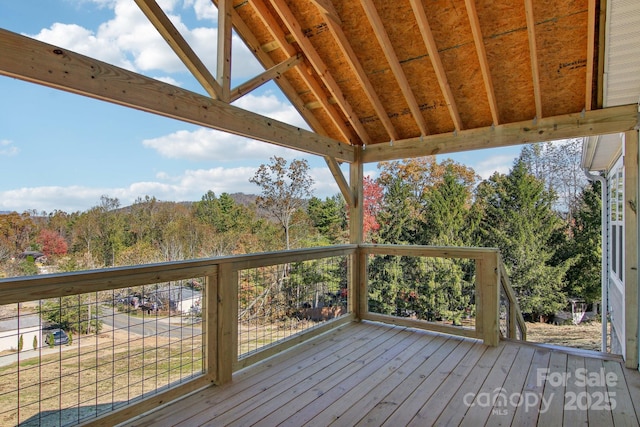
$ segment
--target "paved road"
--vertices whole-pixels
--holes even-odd
[[[132,316],[122,313],[115,313],[112,315],[101,317],[102,322],[106,325],[110,326],[114,329],[128,331],[132,334],[147,336],[153,336],[157,335],[163,337],[188,337],[194,334],[196,335],[202,332],[201,324],[190,324],[188,318],[183,318],[182,325],[180,325],[180,317],[171,318],[171,324],[167,317],[157,316],[154,314],[142,317]]]
[[[142,317],[134,316],[129,316],[123,313],[115,313],[107,316],[106,313],[110,313],[112,309],[109,307],[103,310],[101,319],[104,324],[118,330],[124,331],[128,330],[130,334],[149,337],[157,334],[162,337],[172,338],[181,337],[185,338],[202,333],[201,323],[191,324],[185,316],[180,325],[180,317],[176,316],[171,318],[171,324],[168,317],[157,316],[154,314]],[[23,361],[31,358],[68,350],[76,348],[75,346],[63,346],[54,348],[43,347],[37,350],[26,350],[20,353],[20,360]],[[0,366],[6,366],[18,361],[18,353],[6,354],[0,357]]]

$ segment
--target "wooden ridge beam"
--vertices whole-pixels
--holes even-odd
[[[330,156],[342,161],[352,162],[354,158],[353,147],[330,138],[253,113],[187,90],[54,46],[6,30],[0,29],[0,74],[122,105],[206,127],[322,156]]]
[[[271,80],[279,78],[281,74],[300,64],[303,60],[303,54],[297,54],[263,72],[259,75],[231,90],[230,102],[234,101]]]
[[[535,22],[533,6],[533,0],[525,0],[525,9],[530,55],[532,75],[536,113],[536,118],[539,119],[543,118],[542,107],[542,98],[540,84],[540,77],[538,60],[537,55],[537,44],[535,34]]]
[[[385,28],[372,0],[360,0],[361,4],[374,31],[385,56],[411,112],[418,127],[423,135],[427,135],[430,133],[417,101],[411,88],[393,47]]]
[[[453,96],[449,82],[441,59],[437,47],[424,7],[421,0],[410,0],[411,5],[421,33],[423,41],[427,49],[431,63],[434,69],[437,79],[448,109],[456,130],[462,130],[463,126],[455,100]]]
[[[330,73],[328,68],[308,38],[304,34],[300,25],[295,16],[286,3],[280,0],[269,0],[273,8],[278,14],[296,41],[315,71],[322,80],[324,84],[333,97],[360,139],[365,144],[369,144],[371,141],[367,132],[344,95],[336,81]]]
[[[140,9],[163,37],[192,74],[212,98],[217,99],[221,98],[222,92],[222,88],[207,68],[158,5],[155,0],[135,0]]]
[[[492,79],[488,63],[485,46],[475,4],[475,0],[465,0],[465,3],[474,41],[475,46],[487,95],[488,102],[492,117],[492,121],[494,125],[499,125],[500,123],[498,106]]]
[[[339,117],[339,114],[335,105],[331,103],[325,92],[316,79],[312,77],[310,68],[301,66],[296,68],[300,77],[305,83],[318,101],[322,106],[326,113],[343,137],[345,141],[354,145],[356,136]],[[284,52],[290,57],[297,54],[296,49],[290,44],[290,40],[295,41],[295,38],[290,35],[284,33],[280,28],[278,23],[267,8],[262,0],[249,0],[249,4],[260,18],[268,31]]]
[[[612,133],[625,132],[634,129],[638,122],[637,104],[628,105],[551,117],[530,121],[526,121],[482,128],[465,130],[459,132],[427,136],[395,141],[393,147],[384,143],[369,145],[362,153],[362,162],[367,163],[394,160],[440,154],[510,146]]]

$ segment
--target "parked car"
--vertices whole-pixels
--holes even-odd
[[[48,332],[45,339],[45,343],[48,345],[51,345],[51,340],[53,340],[53,345],[61,345],[68,344],[69,338],[67,334],[64,330],[60,329],[53,329]]]

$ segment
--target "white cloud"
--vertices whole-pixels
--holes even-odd
[[[315,196],[322,199],[340,193],[340,190],[331,172],[328,167],[310,168],[310,174],[314,181],[314,184],[312,190]]]
[[[255,95],[250,93],[238,99],[233,105],[246,110],[298,127],[309,130],[309,128],[305,121],[294,107],[287,102],[284,102],[271,92],[260,95]]]
[[[182,174],[174,176],[160,171],[156,176],[157,181],[144,181],[136,182],[124,187],[86,187],[78,185],[70,186],[47,186],[22,188],[0,192],[0,212],[5,210],[21,212],[34,209],[38,212],[60,210],[67,212],[85,211],[99,204],[101,196],[106,195],[112,198],[118,198],[122,207],[134,203],[136,199],[148,196],[167,201],[198,201],[207,191],[212,190],[215,194],[243,192],[249,194],[257,194],[260,190],[256,185],[249,182],[249,178],[254,175],[257,167],[236,167],[230,168],[216,167],[208,169],[187,170]],[[316,196],[322,199],[340,192],[328,168],[318,167],[310,169],[310,173],[315,182],[313,189]]]
[[[202,20],[210,20],[217,23],[217,9],[210,0],[184,0],[184,8],[192,7],[196,15],[197,19]]]
[[[201,128],[194,131],[181,130],[173,133],[155,138],[143,140],[143,145],[159,152],[163,157],[177,159],[187,159],[195,161],[221,161],[225,162],[256,159],[263,160],[275,155],[289,159],[298,157],[302,154],[293,150],[210,129]],[[307,127],[302,118],[292,106],[279,100],[273,93],[260,96],[249,94],[237,101],[235,105],[289,124],[299,127]]]
[[[289,159],[300,156],[299,152],[281,147],[214,130],[203,128],[193,131],[181,130],[168,135],[143,141],[143,145],[159,152],[163,157],[177,159],[185,159],[195,161],[210,161],[225,162],[240,161],[263,160],[275,155]]]
[[[494,155],[480,161],[473,165],[471,165],[478,175],[480,175],[482,179],[487,179],[496,172],[503,174],[507,174],[513,166],[514,159],[514,155],[508,155]]]
[[[37,34],[30,36],[36,39],[57,46],[82,54],[93,57],[129,70],[134,69],[133,65],[122,50],[111,40],[97,37],[93,32],[75,24],[70,24],[54,23],[49,29],[43,29]]]
[[[30,37],[58,46],[137,72],[183,73],[188,70],[132,0],[93,0],[98,4],[113,11],[113,18],[103,23],[94,31],[75,24],[55,23],[49,27]],[[217,29],[213,26],[189,28],[178,14],[173,12],[178,2],[173,0],[159,2],[164,11],[203,62],[208,66],[212,74],[216,74]],[[242,79],[258,74],[263,70],[238,36],[234,35],[232,41],[232,77]],[[217,12],[209,0],[186,0],[184,6],[193,6],[198,18],[211,20]]]
[[[0,156],[11,156],[15,155],[19,153],[19,151],[18,147],[14,146],[13,147],[13,142],[8,140],[0,140]]]

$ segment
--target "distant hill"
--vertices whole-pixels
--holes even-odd
[[[258,196],[254,194],[247,194],[239,192],[235,193],[229,194],[236,204],[247,206],[254,206]],[[179,202],[165,201],[158,200],[157,203],[175,203],[189,207],[197,201],[183,201]],[[131,210],[131,205],[126,206],[122,206],[117,210],[128,212]],[[6,215],[10,214],[15,211],[0,211],[0,215]],[[216,194],[216,198],[220,196],[219,194]],[[269,215],[265,212],[260,213]],[[259,211],[263,211],[260,208]]]

